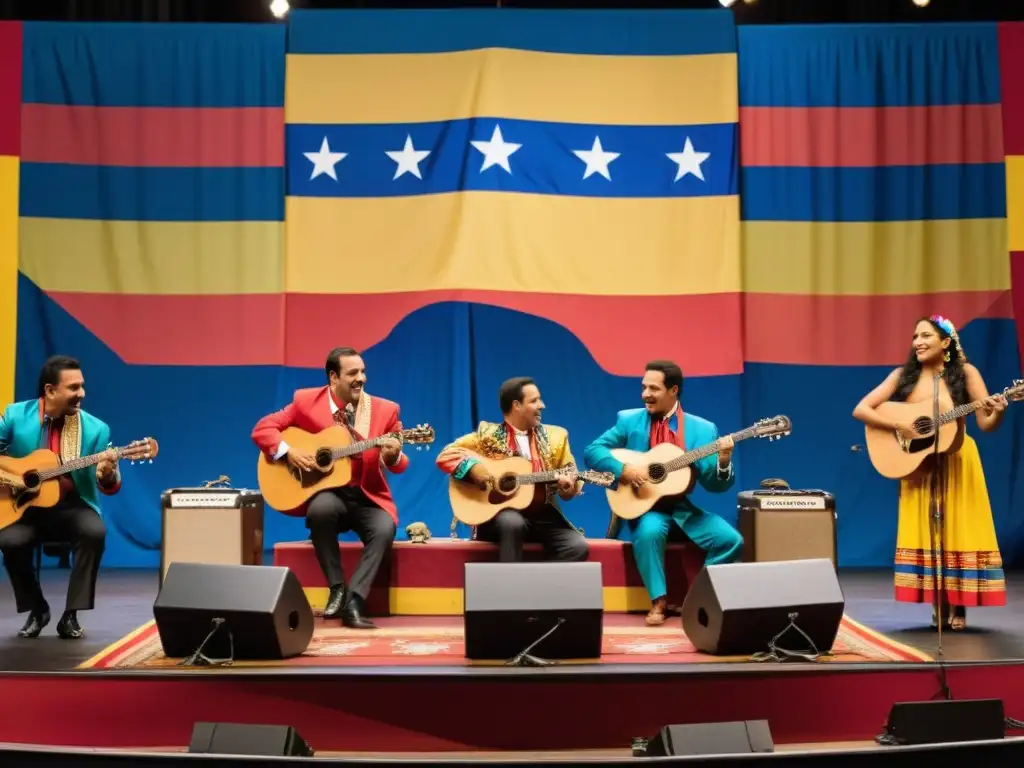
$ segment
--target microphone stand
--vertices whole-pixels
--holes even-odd
[[[931,478],[931,512],[933,528],[933,554],[935,565],[934,585],[935,607],[938,623],[938,656],[943,657],[943,612],[942,608],[944,593],[944,537],[943,504],[938,499],[944,488],[941,463],[942,457],[939,451],[939,421],[940,417],[939,388],[940,372],[935,375],[933,382],[933,456],[934,462]]]

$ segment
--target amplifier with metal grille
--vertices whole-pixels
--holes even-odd
[[[161,584],[171,562],[231,565],[261,565],[263,557],[264,502],[261,494],[255,490],[218,487],[169,489],[162,496],[162,537],[160,577]]]
[[[785,488],[740,492],[737,497],[738,513],[738,529],[744,539],[743,561],[748,562],[786,561],[810,559],[828,559],[838,568],[835,498],[832,494],[821,490],[797,490]]]

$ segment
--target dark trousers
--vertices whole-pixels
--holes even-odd
[[[382,562],[396,536],[396,525],[388,513],[373,504],[360,489],[346,485],[343,489],[322,491],[312,498],[307,508],[306,522],[318,561],[330,587],[345,585],[338,542],[338,533],[354,531],[365,546],[354,574],[347,589],[365,599]]]
[[[33,550],[41,541],[68,542],[74,547],[74,562],[67,593],[66,611],[90,610],[94,608],[95,590],[101,559],[105,549],[106,526],[102,518],[78,498],[62,500],[56,507],[46,509],[30,507],[19,521],[0,530],[0,550],[13,587],[18,613],[44,608],[46,602],[33,568]]]
[[[556,561],[585,561],[589,554],[589,547],[584,537],[570,525],[566,519],[551,505],[547,504],[525,513],[509,509],[503,510],[490,520],[477,528],[477,539],[498,543],[500,562],[514,562],[522,560],[524,543],[530,542],[542,544],[546,559]]]

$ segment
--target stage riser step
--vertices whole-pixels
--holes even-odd
[[[497,562],[498,548],[490,543],[458,540],[431,540],[425,543],[396,542],[387,561],[382,565],[367,601],[370,615],[462,615],[464,567],[467,562]],[[647,611],[651,601],[637,571],[631,545],[627,542],[601,539],[590,541],[590,560],[602,563],[605,611],[614,613]],[[277,544],[274,549],[274,565],[292,568],[315,609],[322,609],[326,602],[328,589],[310,541]],[[670,544],[666,553],[666,573],[670,603],[681,603],[691,582],[703,565],[703,552],[691,544]],[[353,574],[362,551],[362,545],[354,542],[339,542],[342,564],[345,574]],[[523,556],[526,561],[540,559],[543,553],[540,545],[527,545]]]

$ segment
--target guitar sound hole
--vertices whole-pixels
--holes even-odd
[[[918,434],[925,435],[930,434],[933,430],[933,422],[931,418],[925,417],[920,417],[913,422],[913,425]]]
[[[497,483],[496,488],[503,493],[510,493],[514,491],[518,485],[514,475],[506,475],[499,478]]]
[[[323,468],[329,467],[332,461],[331,450],[327,448],[322,448],[317,450],[315,456],[315,460],[318,467]]]
[[[34,471],[26,472],[23,478],[25,488],[28,490],[33,490],[39,487],[40,483],[40,478],[38,473]]]
[[[648,474],[651,481],[656,483],[662,481],[667,474],[664,465],[659,463],[649,465],[648,470]]]

